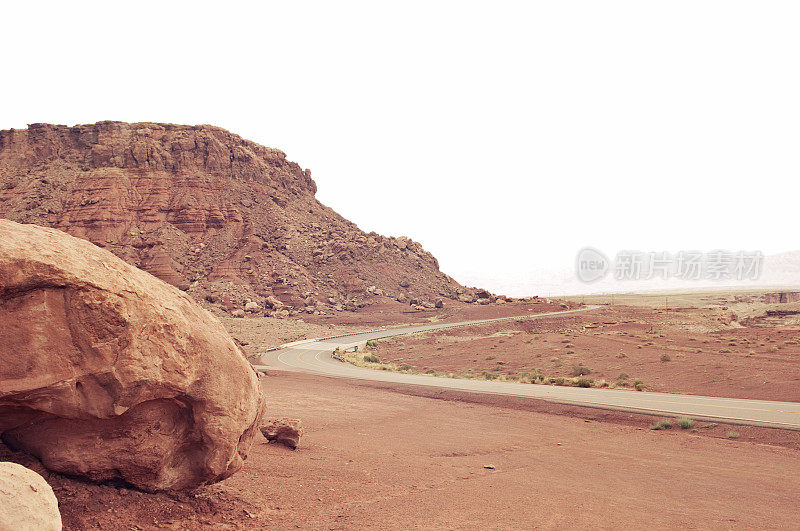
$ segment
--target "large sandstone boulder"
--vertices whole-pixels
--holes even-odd
[[[57,500],[50,485],[37,473],[19,464],[8,462],[0,462],[0,530],[29,531],[61,531],[62,523]]]
[[[130,265],[90,243],[56,230],[0,220],[0,434],[7,445],[37,456],[48,469],[97,481],[121,479],[147,491],[191,489],[227,478],[241,467],[263,414],[264,400],[255,372],[219,322],[181,291]]]

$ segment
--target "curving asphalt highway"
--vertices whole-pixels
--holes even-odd
[[[697,419],[796,430],[800,430],[800,403],[726,398],[692,395],[684,395],[612,389],[578,388],[478,380],[457,379],[389,372],[358,367],[332,358],[332,353],[337,347],[344,349],[363,344],[368,340],[435,330],[516,319],[541,319],[546,317],[593,310],[597,306],[589,306],[581,309],[506,318],[412,326],[377,330],[333,338],[302,341],[286,345],[263,354],[256,368],[295,371],[335,377],[418,385],[478,393],[487,393],[544,400],[556,403],[667,416],[687,416]]]

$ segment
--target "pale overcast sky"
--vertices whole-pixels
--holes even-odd
[[[621,248],[649,251],[692,249],[760,250],[767,254],[797,249],[797,203],[800,136],[800,6],[795,2],[726,1],[621,2],[533,2],[241,2],[99,2],[7,3],[0,24],[3,41],[0,130],[39,122],[71,124],[110,120],[219,125],[256,142],[284,150],[289,158],[312,170],[319,199],[366,230],[413,237],[439,258],[442,269],[462,282],[495,288],[533,282],[533,272],[571,269],[577,249],[590,244],[612,255]]]

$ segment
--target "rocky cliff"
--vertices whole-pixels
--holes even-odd
[[[413,240],[366,233],[315,199],[316,186],[309,173],[278,150],[261,146],[217,127],[142,123],[100,122],[92,125],[66,126],[34,123],[28,129],[0,131],[0,216],[15,221],[50,226],[88,240],[202,300],[206,300],[230,310],[250,304],[251,311],[269,311],[281,314],[353,309],[381,297],[432,305],[437,298],[475,297],[438,269],[438,261]]]

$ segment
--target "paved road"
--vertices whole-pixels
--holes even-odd
[[[456,379],[388,372],[362,368],[333,359],[331,355],[336,347],[346,348],[362,344],[368,340],[432,330],[522,318],[531,319],[543,319],[552,316],[593,310],[596,305],[580,309],[519,317],[403,327],[377,330],[359,334],[291,344],[264,354],[257,368],[263,368],[304,372],[336,377],[419,385],[464,391],[540,399],[556,403],[671,416],[685,415],[693,418],[796,430],[800,430],[800,403],[737,399],[608,389],[578,388],[478,380]]]

